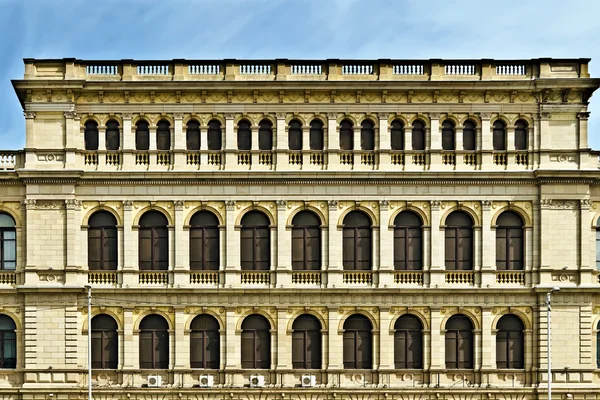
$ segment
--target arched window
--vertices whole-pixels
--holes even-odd
[[[422,333],[423,327],[419,318],[413,315],[407,314],[399,317],[394,326],[394,356],[396,369],[421,369],[423,364],[422,349]]]
[[[288,134],[288,140],[289,150],[297,151],[302,150],[302,124],[297,120],[292,120],[289,125]]]
[[[496,120],[493,125],[493,133],[492,137],[493,139],[493,150],[498,151],[506,151],[506,124],[501,120]]]
[[[193,215],[190,221],[190,231],[189,235],[190,241],[190,270],[218,270],[220,258],[219,233],[219,222],[217,217],[212,213],[208,211],[199,211]]]
[[[523,120],[518,120],[515,125],[515,150],[528,150],[528,123]]]
[[[109,211],[97,211],[89,218],[88,225],[88,268],[91,270],[116,270],[118,261],[117,220]]]
[[[267,319],[260,315],[255,314],[246,317],[242,323],[241,344],[241,358],[242,368],[249,369],[269,369],[271,362],[271,340],[270,325]]]
[[[273,140],[272,123],[265,119],[260,122],[259,127],[259,150],[263,150],[268,151],[272,150],[273,144]]]
[[[246,271],[251,270],[269,270],[270,266],[270,222],[267,216],[259,211],[251,211],[244,215],[241,221],[241,269]]]
[[[168,220],[163,214],[157,211],[148,211],[140,218],[139,227],[139,266],[140,270],[167,270],[169,261],[168,226]]]
[[[391,150],[404,150],[404,127],[403,123],[399,120],[394,120],[391,125],[391,130],[390,134],[391,138]]]
[[[195,317],[191,324],[190,341],[190,362],[191,368],[212,369],[218,369],[220,366],[220,344],[219,323],[214,317],[206,314],[202,314]]]
[[[450,120],[445,120],[442,124],[442,149],[446,151],[455,151],[455,124]]]
[[[447,369],[473,369],[473,326],[469,318],[462,314],[458,314],[451,317],[446,323],[445,342],[445,356]]]
[[[114,120],[109,120],[106,125],[105,142],[106,150],[113,151],[119,150],[120,146],[120,138],[119,123]]]
[[[310,122],[310,139],[309,137],[310,144],[310,150],[320,151],[324,149],[324,139],[323,124],[320,120],[316,119]]]
[[[207,140],[208,150],[217,151],[222,149],[222,135],[221,122],[217,120],[211,120],[208,124]]]
[[[476,124],[470,120],[466,120],[463,126],[463,146],[464,150],[471,151],[476,151]]]
[[[170,123],[165,120],[160,120],[157,125],[156,137],[157,141],[157,150],[161,150],[163,151],[170,150],[171,146],[171,140]]]
[[[92,348],[92,369],[116,369],[118,364],[118,344],[117,323],[113,318],[105,314],[101,314],[93,317],[91,322]]]
[[[149,135],[149,125],[147,121],[143,120],[139,120],[136,124],[136,131],[135,135],[136,145],[136,150],[149,150],[149,142],[150,144]]]
[[[524,326],[520,318],[511,314],[503,316],[497,323],[496,342],[496,360],[498,369],[524,369]]]
[[[200,136],[200,123],[195,120],[191,120],[187,122],[186,139],[186,146],[187,150],[196,151],[200,149],[200,143],[201,139]]]
[[[524,266],[524,247],[523,220],[518,214],[512,211],[505,211],[497,218],[496,235],[496,266],[498,270],[523,270]]]
[[[446,218],[445,237],[445,265],[447,270],[473,270],[473,223],[471,217],[466,213],[462,211],[454,211]]]
[[[354,136],[353,125],[351,121],[346,119],[341,122],[340,127],[340,140],[339,144],[340,146],[340,150],[349,151],[354,150]]]
[[[347,318],[343,326],[343,361],[345,369],[372,369],[372,324],[368,318],[358,313]]]
[[[247,120],[242,120],[238,122],[237,140],[238,144],[238,150],[246,151],[251,149],[251,133],[250,124]]]
[[[140,322],[139,345],[139,351],[140,369],[168,369],[169,365],[169,328],[168,324],[164,318],[158,315],[148,315]]]
[[[394,266],[395,270],[422,270],[422,222],[420,217],[412,211],[402,211],[396,217],[394,221]]]
[[[374,150],[375,140],[374,127],[374,123],[369,120],[364,120],[361,124],[361,150],[371,151]]]
[[[14,271],[16,268],[16,228],[14,219],[8,214],[0,212],[0,270],[10,270]]]
[[[94,151],[98,150],[98,125],[94,120],[90,120],[85,123],[84,137],[85,145],[85,150]]]
[[[292,270],[321,270],[321,235],[320,220],[313,212],[307,211],[302,211],[295,215],[292,221]]]
[[[12,369],[16,368],[16,326],[13,320],[6,315],[0,315],[0,368],[7,369]]]
[[[292,360],[293,368],[298,369],[321,369],[321,351],[322,347],[321,330],[322,328],[319,320],[315,317],[308,314],[297,317],[292,326]]]
[[[352,211],[346,215],[344,219],[343,234],[343,270],[371,270],[372,266],[371,260],[372,258],[372,235],[371,220],[367,215],[360,211]]]
[[[425,150],[425,124],[420,120],[415,120],[412,125],[412,149],[414,150],[421,151]]]

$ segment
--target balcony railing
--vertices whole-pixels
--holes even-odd
[[[219,285],[219,271],[190,271],[190,278],[189,283],[193,285]]]
[[[423,285],[423,271],[394,271],[394,281],[396,284],[409,285]]]
[[[525,275],[524,271],[496,271],[496,283],[503,285],[525,285]]]
[[[143,285],[148,285],[152,286],[153,285],[162,286],[168,284],[168,271],[139,271],[139,278],[138,282]]]
[[[22,152],[16,151],[12,151],[2,150],[0,153],[0,170],[13,170],[21,166],[20,158]]]
[[[296,284],[313,285],[321,285],[321,271],[292,271],[292,283]]]
[[[14,286],[16,283],[16,272],[14,271],[1,271],[0,274],[0,285],[5,285]]]
[[[343,283],[350,284],[369,284],[369,285],[373,283],[373,271],[343,271]]]
[[[241,276],[241,281],[242,285],[267,285],[271,283],[271,271],[242,271]]]
[[[474,281],[474,271],[445,271],[445,282],[452,285],[456,284],[463,285],[473,285]]]
[[[117,271],[88,271],[88,283],[94,285],[109,285],[113,286],[117,284],[118,278]]]

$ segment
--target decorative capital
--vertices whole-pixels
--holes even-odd
[[[480,119],[485,120],[489,120],[491,119],[491,115],[488,113],[480,113],[479,115]]]
[[[286,113],[276,113],[276,119],[281,120],[286,118]]]
[[[435,119],[440,119],[440,115],[442,114],[439,113],[429,113],[429,115],[430,119],[434,120]]]
[[[71,210],[80,210],[82,203],[82,201],[81,200],[73,199],[66,199],[65,201],[65,205],[66,209]]]
[[[21,202],[21,205],[23,209],[35,209],[36,205],[36,200],[34,199],[26,199]]]
[[[589,199],[581,199],[580,202],[580,207],[582,210],[591,208],[590,207],[591,203]]]
[[[176,200],[172,203],[174,204],[174,209],[179,211],[183,210],[184,204],[185,206],[185,201],[183,200]]]
[[[577,113],[577,118],[581,120],[588,120],[590,116],[590,112],[579,112],[581,113]]]
[[[287,201],[285,200],[278,200],[276,201],[277,209],[280,211],[285,210],[287,206]]]
[[[388,113],[380,112],[382,113],[378,113],[379,119],[382,120],[387,120],[389,117],[389,113]]]
[[[132,118],[132,114],[130,113],[122,113],[121,116],[123,120],[131,120]]]
[[[429,202],[431,203],[430,204],[431,210],[439,211],[441,205],[441,201],[437,200],[433,200]]]
[[[36,113],[34,112],[27,111],[23,113],[26,119],[35,119],[36,117]]]
[[[327,118],[330,120],[336,120],[338,116],[338,113],[327,113]]]
[[[173,119],[176,120],[182,120],[183,118],[183,114],[181,113],[177,113],[173,114]]]
[[[226,202],[225,200],[225,206],[227,211],[233,211],[235,209],[236,201],[231,200],[227,200]]]
[[[549,112],[542,112],[538,114],[538,118],[543,120],[547,120],[551,119],[551,113]]]
[[[225,119],[228,120],[233,120],[235,117],[235,115],[231,113],[228,113],[224,114]]]
[[[381,211],[387,211],[389,209],[390,203],[390,202],[386,200],[382,200],[380,201],[379,202],[379,207]]]
[[[488,200],[484,200],[480,202],[482,203],[481,204],[482,210],[490,210],[492,205],[492,201]]]
[[[328,203],[328,209],[331,211],[337,210],[338,205],[338,201],[336,200],[330,200],[326,202]]]
[[[77,113],[73,111],[66,111],[68,112],[64,112],[64,117],[67,119],[73,119],[77,117]]]
[[[125,200],[123,201],[122,202],[123,206],[123,210],[128,210],[128,211],[132,210],[133,202],[132,200]]]

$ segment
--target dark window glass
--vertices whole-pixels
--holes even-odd
[[[221,123],[217,120],[211,120],[208,124],[208,130],[207,134],[208,138],[208,150],[221,150],[222,146],[222,134]]]
[[[272,150],[273,145],[273,137],[272,126],[271,122],[267,120],[262,120],[259,125],[259,150]]]
[[[524,247],[523,220],[518,214],[512,211],[505,211],[498,217],[496,231],[496,266],[498,270],[523,270],[524,266]]]
[[[148,315],[140,323],[139,351],[140,369],[167,369],[169,366],[169,327],[165,319],[157,315]]]
[[[528,150],[528,125],[526,121],[522,120],[518,120],[515,125],[515,150]]]
[[[359,211],[352,211],[344,217],[343,236],[343,270],[371,270],[372,266],[371,260],[372,258],[372,233],[371,222],[368,216]]]
[[[170,150],[171,146],[171,137],[170,126],[169,122],[165,120],[162,120],[158,122],[156,134],[157,136],[157,150]]]
[[[163,214],[157,211],[147,211],[141,218],[139,224],[139,266],[140,270],[167,270],[169,261],[168,226],[168,220]]]
[[[238,124],[237,138],[238,144],[238,150],[242,150],[244,151],[251,150],[251,136],[250,123],[245,120],[241,120]]]
[[[396,322],[394,328],[394,356],[396,369],[418,369],[422,368],[422,332],[423,328],[419,319],[413,315],[402,315]]]
[[[91,270],[116,270],[118,259],[117,222],[116,218],[109,211],[98,211],[91,216],[88,222],[88,268]]]
[[[269,270],[270,266],[270,222],[267,216],[261,212],[257,211],[251,211],[244,215],[241,221],[241,270]]]
[[[135,136],[136,142],[136,150],[149,150],[149,126],[148,122],[144,120],[139,120],[136,125],[136,132]]]
[[[244,319],[242,323],[241,346],[241,358],[242,368],[249,369],[269,369],[271,362],[271,340],[270,325],[265,317],[258,315],[250,315]]]
[[[98,150],[98,125],[95,121],[91,120],[85,123],[84,137],[85,145],[85,149],[90,151],[94,151]]]
[[[361,125],[361,149],[363,150],[370,151],[374,150],[375,137],[374,130],[374,123],[369,120],[364,120]]]
[[[116,369],[118,362],[118,343],[117,324],[113,318],[105,314],[101,314],[93,317],[91,322],[92,348],[92,369]]]
[[[461,314],[458,314],[451,317],[446,324],[445,343],[446,369],[473,369],[473,326],[469,318]]]
[[[504,316],[498,321],[496,337],[496,360],[498,369],[520,369],[524,368],[524,326],[521,320],[515,315],[509,314]]]
[[[219,222],[216,216],[212,213],[208,211],[199,211],[190,219],[190,270],[218,270],[220,258],[219,233]]]
[[[404,150],[404,126],[402,122],[398,120],[394,120],[391,125],[391,150]]]
[[[200,140],[201,142],[200,133],[200,125],[198,121],[194,120],[190,120],[187,124],[186,137],[186,146],[187,150],[200,150]]]
[[[209,315],[204,314],[195,317],[191,324],[190,341],[190,364],[192,368],[211,369],[218,369],[220,366],[220,344],[219,325],[216,319]]]
[[[362,315],[356,314],[349,317],[345,322],[343,328],[343,361],[345,369],[372,369],[372,325],[368,318]]]
[[[293,270],[321,270],[321,231],[319,218],[313,213],[309,211],[301,211],[292,219],[292,266]]]
[[[106,150],[114,151],[119,150],[120,146],[120,137],[119,124],[116,120],[111,120],[107,122],[106,127],[105,140]]]
[[[302,150],[302,135],[303,137],[302,128],[302,124],[297,120],[292,120],[289,125],[288,132],[288,140],[289,150],[297,151]]]
[[[14,271],[16,268],[16,232],[15,221],[10,215],[0,212],[0,270],[5,270]]]
[[[310,149],[319,151],[324,149],[324,140],[323,123],[318,120],[313,120],[310,124]]]
[[[463,211],[454,211],[446,218],[445,237],[445,265],[447,270],[473,270],[473,225],[471,217]]]
[[[493,125],[493,150],[498,151],[506,151],[506,127],[505,123],[501,120],[496,120]]]
[[[464,123],[463,128],[463,146],[464,150],[472,151],[476,150],[476,124],[472,121],[469,120]]]
[[[353,150],[354,146],[354,136],[353,125],[351,121],[347,120],[343,120],[340,125],[340,149],[347,151]]]
[[[394,264],[395,270],[422,270],[422,221],[418,215],[410,211],[403,211],[397,215],[394,221]]]
[[[420,151],[425,150],[425,124],[419,120],[415,120],[412,125],[412,149]]]
[[[445,120],[442,125],[442,149],[448,151],[455,151],[455,124],[449,120]]]
[[[0,315],[0,368],[7,369],[12,369],[16,368],[16,361],[17,357],[16,346],[16,326],[13,320],[6,315]]]
[[[322,350],[321,329],[321,325],[318,319],[311,315],[306,314],[297,317],[292,326],[292,360],[293,368],[298,369],[321,369],[321,356]]]

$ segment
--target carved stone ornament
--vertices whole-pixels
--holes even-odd
[[[549,112],[542,112],[538,114],[538,118],[540,119],[547,120],[551,119],[551,113]]]
[[[379,119],[382,120],[387,120],[389,117],[389,113],[385,113],[381,112],[383,113],[378,113]]]
[[[484,200],[480,202],[482,203],[481,204],[482,210],[490,210],[490,209],[492,205],[492,201],[488,200]]]
[[[580,202],[580,208],[583,209],[589,209],[591,205],[591,203],[589,199],[581,199]]]
[[[125,210],[130,211],[132,210],[133,202],[132,200],[125,200],[123,201],[122,202],[124,211]]]
[[[123,120],[131,120],[132,118],[132,114],[130,113],[124,113],[120,115]]]
[[[338,205],[338,201],[334,200],[329,200],[328,202],[327,200],[329,210],[332,211],[336,210]]]
[[[22,201],[22,206],[26,209],[52,210],[57,210],[64,209],[64,205],[65,203],[59,200],[35,200],[30,199]],[[81,205],[81,202],[78,204]]]
[[[337,119],[338,113],[327,113],[327,118],[330,120],[335,120]]]
[[[385,211],[389,210],[390,202],[386,200],[381,200],[383,201],[379,201],[379,206],[380,210]]]
[[[225,200],[225,206],[227,211],[234,211],[236,205],[236,201],[231,200],[227,200],[226,202]]]
[[[36,200],[34,199],[25,199],[27,200],[23,200],[21,203],[22,208],[26,210],[29,209],[35,209],[36,205]]]
[[[581,113],[577,113],[577,118],[581,120],[588,120],[590,116],[590,112],[579,112]]]
[[[68,111],[64,112],[64,117],[67,119],[73,119],[77,117],[77,113],[73,111]]]
[[[431,208],[431,209],[436,211],[440,209],[441,203],[441,201],[437,200],[432,200],[431,202],[430,200]]]
[[[287,205],[287,201],[285,200],[278,200],[276,201],[277,207],[277,209],[281,211],[281,210],[285,210]]]
[[[286,117],[286,113],[276,113],[276,119],[281,120],[281,119],[285,119]]]
[[[575,201],[558,200],[548,199],[542,199],[538,202],[534,202],[534,206],[538,206],[542,209],[577,209],[579,205],[579,202]]]
[[[181,113],[175,113],[172,115],[174,120],[182,120],[183,118],[183,114]]]
[[[65,206],[67,209],[74,210],[78,210],[81,208],[82,202],[81,200],[73,199],[66,199],[65,202]]]
[[[185,205],[185,201],[183,200],[176,200],[172,203],[174,204],[174,209],[177,210],[181,211]]]
[[[438,113],[429,113],[429,116],[431,120],[436,120],[440,119],[440,114]]]
[[[27,111],[23,113],[25,118],[28,119],[35,119],[36,117],[36,113],[34,112],[27,112]]]
[[[480,113],[479,115],[480,119],[484,120],[488,120],[492,117],[491,116],[489,113]]]

